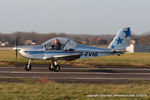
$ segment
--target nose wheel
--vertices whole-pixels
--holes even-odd
[[[25,65],[25,69],[26,71],[30,71],[32,69],[31,62],[31,58],[28,63],[28,64]]]
[[[58,64],[56,60],[52,60],[52,62],[50,66],[49,67],[50,72],[51,71],[58,72],[60,70],[60,66]]]
[[[25,66],[25,70],[28,71],[30,71],[32,68],[32,66],[27,64]]]

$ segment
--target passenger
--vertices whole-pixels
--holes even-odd
[[[61,44],[58,39],[57,39],[53,41],[52,45],[52,49],[56,50],[60,50],[61,48]]]

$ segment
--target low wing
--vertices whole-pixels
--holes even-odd
[[[74,60],[80,58],[80,55],[78,54],[74,55],[57,55],[52,58],[54,58],[60,60]]]

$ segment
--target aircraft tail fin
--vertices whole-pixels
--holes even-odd
[[[128,46],[130,45],[131,36],[131,32],[130,27],[126,27],[126,28],[121,29],[115,37],[108,47],[109,48],[115,50],[120,50],[124,49]]]

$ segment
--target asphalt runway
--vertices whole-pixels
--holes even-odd
[[[53,72],[48,70],[48,65],[31,65],[33,66],[31,71],[25,71],[23,65],[20,65],[16,67],[0,67],[0,81],[9,82],[21,82],[23,81],[19,79],[21,79],[38,80],[42,78],[48,78],[48,80],[61,83],[92,83],[107,84],[109,83],[122,84],[138,82],[139,83],[144,81],[150,81],[150,68],[137,67],[125,66],[97,66],[97,68],[87,68],[74,66],[68,65],[61,65],[61,69],[60,72]]]

